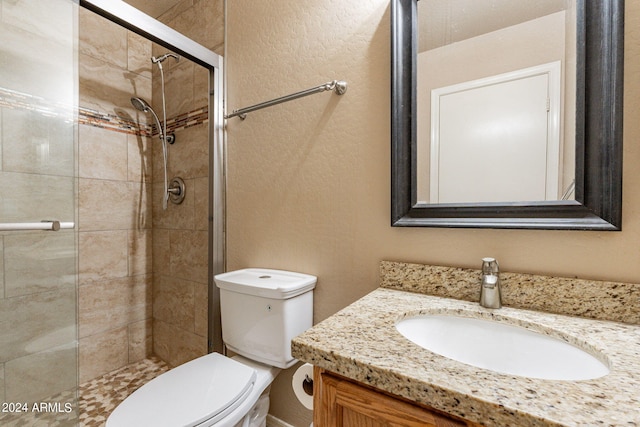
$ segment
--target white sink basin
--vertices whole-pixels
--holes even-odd
[[[602,362],[582,349],[555,338],[520,327],[506,324],[502,322],[450,315],[423,315],[402,320],[396,324],[397,330],[405,337],[416,344],[439,355],[467,364],[501,373],[533,378],[555,380],[584,380],[598,378],[609,374],[609,368]]]

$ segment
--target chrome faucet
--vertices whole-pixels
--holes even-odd
[[[493,258],[483,258],[482,271],[481,293],[479,302],[482,307],[497,309],[495,308],[501,308],[501,290],[499,274],[499,267],[497,261]]]

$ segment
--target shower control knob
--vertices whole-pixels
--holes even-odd
[[[172,203],[177,204],[182,203],[185,197],[186,187],[184,181],[179,177],[174,177],[170,182],[168,187],[169,199]]]

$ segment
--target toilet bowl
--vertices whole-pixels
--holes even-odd
[[[271,384],[280,371],[296,363],[290,352],[290,340],[312,326],[313,289],[317,280],[315,276],[278,270],[256,269],[245,269],[217,275],[214,280],[220,289],[222,331],[224,344],[237,355],[230,358],[217,353],[208,354],[179,366],[157,377],[134,392],[121,403],[107,419],[106,427],[137,427],[141,426],[168,427],[190,426],[207,427],[263,427],[268,407],[268,394]]]

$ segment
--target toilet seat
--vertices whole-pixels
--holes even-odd
[[[255,369],[217,353],[212,353],[181,365],[157,377],[134,392],[118,406],[107,420],[107,427],[137,427],[147,425],[158,427],[164,426],[168,427],[210,425],[222,419],[243,403],[251,393],[256,381],[257,374]]]

